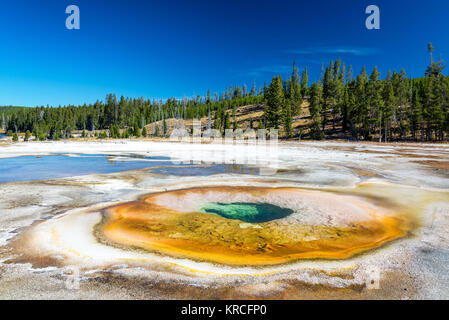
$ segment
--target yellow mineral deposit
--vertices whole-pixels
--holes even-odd
[[[391,241],[406,236],[413,226],[412,218],[397,208],[393,210],[378,205],[366,198],[353,195],[344,195],[331,192],[291,188],[239,187],[208,187],[172,191],[148,195],[140,200],[105,209],[103,221],[96,226],[96,234],[102,242],[125,249],[142,250],[180,258],[184,258],[233,266],[258,266],[282,264],[302,259],[345,259],[368,250],[379,247]],[[263,214],[263,203],[283,210],[289,209],[292,213],[282,218],[257,223],[245,221],[245,219],[257,219],[257,214]],[[202,209],[212,205],[217,214],[206,212]],[[249,217],[239,216],[236,208],[248,212]],[[234,219],[232,213],[237,215]]]

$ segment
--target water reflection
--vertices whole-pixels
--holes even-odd
[[[182,176],[208,176],[218,174],[238,174],[257,175],[261,172],[259,168],[236,164],[220,164],[214,165],[202,164],[200,165],[191,163],[177,166],[164,167],[156,168],[152,169],[151,172],[165,175]]]
[[[38,156],[26,156],[0,159],[0,183],[22,181],[53,179],[93,174],[103,174],[138,169],[143,169],[148,168],[150,173],[155,173],[164,175],[183,176],[205,176],[228,173],[258,175],[260,169],[243,165],[233,164],[223,164],[213,165],[202,163],[200,164],[191,162],[176,164],[168,157],[164,157],[148,156],[136,154],[113,155],[97,154],[75,154],[59,153],[55,154]]]
[[[0,159],[0,183],[18,181],[23,181],[53,179],[92,174],[96,174],[111,173],[123,171],[172,164],[166,157],[138,157],[134,155],[124,155],[118,156],[96,154],[88,155],[72,154],[74,155],[62,154],[51,154],[53,155],[33,156],[28,156]]]

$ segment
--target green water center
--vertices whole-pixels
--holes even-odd
[[[225,218],[239,220],[249,223],[262,223],[286,217],[293,213],[293,210],[265,203],[210,203],[200,209],[200,211],[204,213],[215,214]]]

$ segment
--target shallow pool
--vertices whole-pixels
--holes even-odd
[[[172,164],[169,158],[163,157],[140,157],[132,155],[119,156],[99,155],[79,155],[55,154],[54,155],[34,156],[26,156],[0,159],[0,183],[20,181],[40,180],[61,178],[92,174],[100,174],[117,172],[136,169],[158,166],[167,166]]]

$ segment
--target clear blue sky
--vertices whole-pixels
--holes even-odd
[[[30,106],[92,103],[110,93],[132,97],[163,98],[202,95],[209,89],[221,92],[226,86],[247,84],[250,88],[254,79],[258,87],[270,81],[275,72],[285,76],[290,73],[292,61],[296,60],[300,70],[307,66],[314,81],[319,77],[322,63],[338,58],[353,66],[355,74],[365,65],[370,72],[376,64],[384,77],[388,69],[405,69],[408,75],[422,76],[429,61],[426,46],[431,40],[436,48],[435,57],[449,57],[449,0],[408,1],[390,0],[348,0],[344,1],[326,0],[303,1],[299,0],[184,0],[180,1],[108,0],[2,0],[0,8],[0,105],[13,105]],[[381,30],[369,31],[365,28],[365,8],[370,4],[377,4],[381,11]],[[65,7],[71,4],[79,5],[81,15],[81,30],[67,30],[65,26]]]

